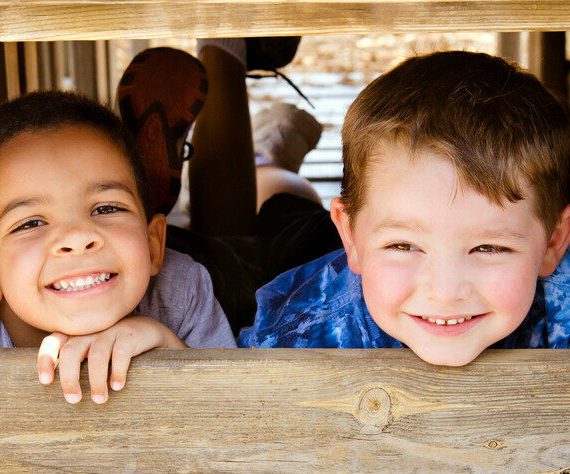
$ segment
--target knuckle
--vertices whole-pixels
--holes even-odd
[[[105,351],[98,347],[91,347],[88,354],[88,360],[91,362],[103,362],[107,361],[109,357]]]
[[[71,341],[61,347],[59,353],[60,358],[67,359],[73,356],[76,352],[76,345],[74,344]]]
[[[130,357],[132,351],[129,344],[125,341],[121,339],[116,342],[113,349],[113,358],[117,357],[122,358]]]

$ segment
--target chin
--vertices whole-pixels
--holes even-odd
[[[457,354],[457,353],[434,350],[419,350],[417,351],[413,348],[411,348],[417,356],[426,362],[433,365],[442,366],[459,367],[467,365],[478,357],[482,350],[469,353],[464,352]]]
[[[92,334],[106,330],[123,318],[119,316],[114,317],[109,315],[103,318],[102,316],[93,314],[88,317],[82,317],[81,320],[77,320],[75,324],[68,324],[66,330],[60,331],[70,336],[80,336]]]

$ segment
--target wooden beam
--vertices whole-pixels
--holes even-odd
[[[559,472],[570,467],[570,352],[561,350],[521,350],[487,351],[474,362],[463,368],[429,366],[406,349],[352,350],[217,350],[153,351],[134,359],[125,390],[111,394],[109,402],[99,406],[88,400],[85,366],[82,375],[85,397],[78,405],[65,404],[58,385],[40,386],[35,371],[35,349],[5,349],[0,351],[0,457],[4,471],[127,472],[221,472],[348,472]]]
[[[326,0],[299,0],[285,1],[263,0],[33,0],[0,0],[0,41],[101,39],[124,38],[162,38],[176,36],[253,36],[307,34],[335,34],[346,33],[471,30],[504,31],[540,30],[547,31],[570,30],[570,2],[566,0],[399,0],[354,1]]]

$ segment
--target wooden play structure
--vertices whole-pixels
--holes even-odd
[[[570,352],[562,350],[488,350],[466,368],[430,367],[407,349],[337,350],[263,349],[152,351],[134,359],[125,390],[112,394],[108,403],[99,406],[90,401],[85,370],[83,374],[84,399],[76,406],[65,403],[57,383],[45,388],[37,380],[34,349],[1,349],[0,354],[0,471],[5,472],[386,472],[439,472],[570,473]],[[536,63],[533,69],[563,95],[567,93],[567,66],[564,55],[564,31],[570,30],[570,2],[566,0],[351,0],[288,0],[0,0],[0,33],[1,49],[0,100],[48,85],[46,77],[52,82],[67,40],[76,42],[76,58],[90,58],[85,76],[94,80],[85,85],[104,102],[110,96],[105,74],[106,41],[115,38],[143,39],[176,36],[243,36],[331,34],[335,33],[480,30],[506,32],[504,51],[516,44],[516,32],[533,31]]]

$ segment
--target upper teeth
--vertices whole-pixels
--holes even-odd
[[[460,324],[473,318],[471,317],[473,316],[466,316],[461,318],[455,319],[448,319],[448,320],[433,318],[425,316],[421,316],[422,319],[438,325],[451,325]]]
[[[100,273],[71,279],[61,280],[55,282],[51,285],[54,289],[58,290],[67,291],[77,291],[92,287],[100,284],[110,279],[111,273]]]

